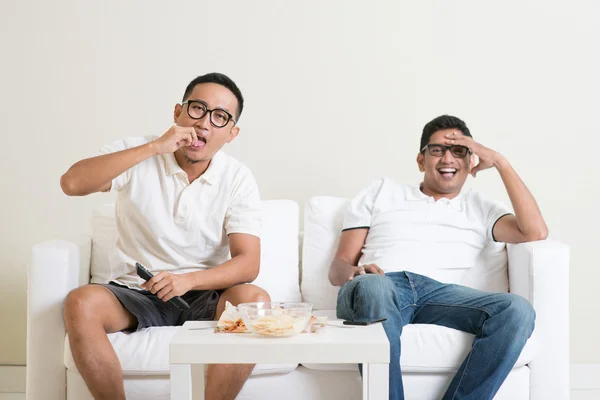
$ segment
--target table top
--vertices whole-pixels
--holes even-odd
[[[253,363],[389,363],[389,343],[381,323],[365,326],[344,326],[341,320],[329,320],[327,326],[314,333],[302,333],[294,336],[283,338],[260,337],[249,333],[238,334],[234,333],[214,333],[215,321],[188,321],[179,330],[170,343],[169,355],[171,364]]]

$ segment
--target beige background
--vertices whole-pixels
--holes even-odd
[[[1,169],[2,188],[0,254],[0,364],[25,364],[26,271],[31,245],[41,240],[70,237],[88,230],[91,207],[113,199],[104,193],[87,198],[66,198],[59,189],[59,176],[76,160],[93,155],[101,145],[126,135],[162,134],[172,122],[172,110],[190,79],[212,70],[227,73],[239,84],[248,102],[241,120],[242,135],[225,150],[252,167],[264,198],[290,198],[302,203],[311,195],[351,196],[373,179],[385,174],[407,184],[420,182],[415,160],[423,123],[444,112],[465,118],[476,139],[506,155],[538,199],[553,236],[571,245],[571,338],[573,363],[600,363],[600,350],[596,341],[600,304],[597,249],[598,194],[600,60],[598,49],[600,4],[594,1],[435,2],[365,1],[101,1],[5,1],[0,2],[0,43],[2,66],[0,75]],[[508,200],[496,171],[486,171],[468,184],[502,200]]]

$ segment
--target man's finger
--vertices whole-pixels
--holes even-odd
[[[192,132],[190,133],[191,137],[191,144],[192,146],[196,145],[198,138],[197,140],[197,136],[194,130],[192,128]]]
[[[169,285],[161,290],[157,293],[157,297],[161,299],[166,302],[167,301],[171,298],[174,297],[170,295],[173,290],[173,287]]]
[[[164,288],[170,285],[168,283],[166,280],[161,280],[161,281],[157,283],[152,287],[151,291],[154,295],[155,294],[159,292]]]
[[[377,271],[374,265],[373,264],[369,264],[369,265],[364,266],[364,270],[369,273],[376,273]]]
[[[146,285],[147,290],[152,291],[152,290],[157,283],[163,280],[166,275],[166,273],[165,272],[161,272],[159,273],[151,278],[151,279],[147,281],[145,285]]]

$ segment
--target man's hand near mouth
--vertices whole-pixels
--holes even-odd
[[[205,147],[206,139],[204,138],[199,139],[198,135],[193,127],[185,127],[174,125],[164,134],[153,142],[151,144],[155,154],[160,155],[169,153],[173,153],[183,146],[189,146],[195,148]],[[200,141],[202,144],[198,145]]]

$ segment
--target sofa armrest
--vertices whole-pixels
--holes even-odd
[[[33,245],[28,273],[27,310],[27,346],[26,391],[28,400],[65,400],[65,386],[64,345],[65,331],[63,319],[63,302],[69,292],[89,280],[89,267],[91,240],[87,238],[77,243],[61,241],[49,241]],[[81,271],[88,271],[88,277],[83,276]]]
[[[569,247],[557,241],[547,240],[513,245],[508,245],[509,282],[510,292],[523,296],[531,302],[536,312],[536,317],[534,335],[536,339],[536,349],[533,361],[529,364],[531,375],[530,388],[531,400],[543,400],[547,399],[560,400],[569,399],[570,386],[569,332]]]

